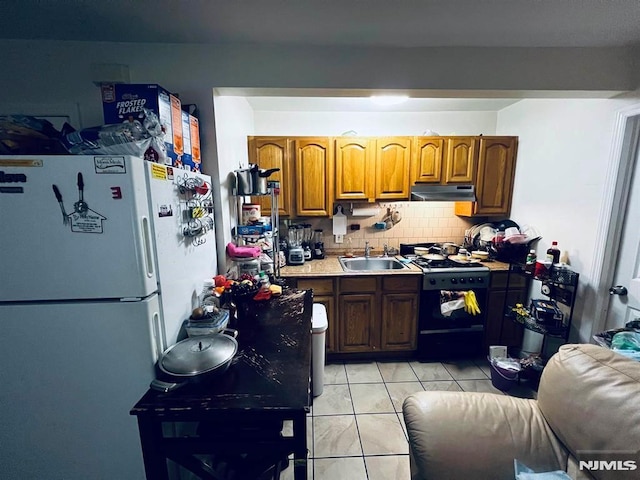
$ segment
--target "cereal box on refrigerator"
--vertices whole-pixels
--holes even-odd
[[[199,126],[199,122],[197,118],[189,114],[190,132],[190,137],[192,158],[193,166],[192,170],[199,172],[201,171],[201,150],[200,143]]]
[[[127,122],[144,121],[143,109],[148,109],[152,111],[158,116],[164,132],[164,142],[167,148],[167,158],[162,158],[158,152],[149,154],[149,159],[145,153],[145,158],[163,163],[175,165],[180,163],[183,150],[181,112],[181,104],[178,98],[162,87],[156,84],[108,84],[102,86],[103,114],[105,124],[113,124]],[[176,123],[174,119],[181,119]]]
[[[188,112],[182,111],[182,122],[183,142],[183,146],[184,152],[182,156],[182,160],[183,168],[188,170],[195,171],[193,168],[192,152],[190,136],[190,127],[189,116],[190,116]]]

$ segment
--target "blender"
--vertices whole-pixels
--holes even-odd
[[[313,249],[313,258],[318,259],[324,259],[325,257],[324,245],[323,234],[323,230],[321,229],[314,230],[313,241],[314,248]]]
[[[312,244],[312,230],[310,224],[302,224],[303,232],[302,245],[304,253],[304,257],[305,261],[310,261],[313,259]]]
[[[304,256],[304,251],[302,247],[303,227],[300,225],[290,225],[288,232],[288,240],[289,246],[287,258],[287,263],[290,265],[300,265],[304,264],[305,257]]]

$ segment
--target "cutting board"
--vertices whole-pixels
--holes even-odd
[[[333,217],[333,235],[346,235],[347,231],[347,217],[342,210],[342,206],[339,205],[337,208],[337,213]]]

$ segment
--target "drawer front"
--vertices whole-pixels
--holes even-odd
[[[332,295],[334,292],[334,282],[333,278],[319,279],[303,279],[301,278],[297,280],[297,288],[301,290],[305,290],[312,289],[315,296],[316,295]]]
[[[508,272],[491,272],[491,288],[493,289],[506,288],[509,276]],[[512,274],[509,280],[509,288],[524,288],[527,282],[527,278],[522,275],[518,274]]]
[[[361,277],[357,278],[353,277],[344,277],[340,279],[340,293],[369,292],[376,292],[377,281],[376,277]]]
[[[382,291],[387,292],[391,291],[398,292],[418,292],[420,288],[420,283],[422,279],[422,275],[411,276],[407,275],[400,276],[386,276],[382,278]]]

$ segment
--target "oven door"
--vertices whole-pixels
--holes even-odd
[[[478,316],[466,313],[463,308],[454,310],[447,316],[442,312],[448,310],[441,306],[441,290],[422,290],[419,314],[418,359],[428,361],[440,360],[450,358],[472,358],[481,355],[483,343],[486,314],[487,289],[473,289],[481,312]],[[454,290],[453,292],[463,293],[465,290]]]
[[[457,295],[463,301],[464,292],[469,289],[447,290],[422,290],[419,314],[419,333],[452,332],[473,330],[480,331],[484,330],[486,314],[486,289],[473,289],[480,310],[479,314],[474,315],[466,312],[464,308],[449,310],[451,306],[456,306],[455,302]]]

